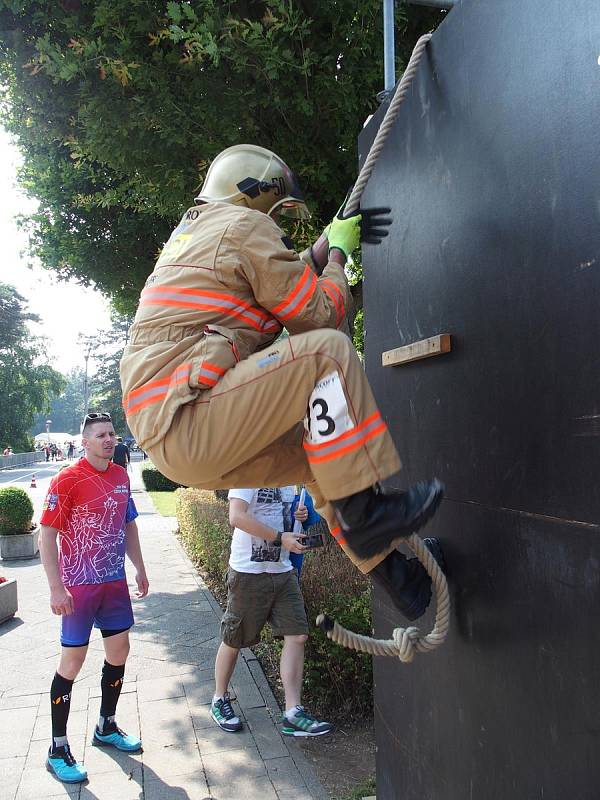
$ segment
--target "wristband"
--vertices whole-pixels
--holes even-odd
[[[275,539],[274,538],[273,543],[276,547],[277,546],[281,547],[282,543],[282,532],[277,532]]]

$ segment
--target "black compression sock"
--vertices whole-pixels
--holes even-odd
[[[50,696],[51,702],[52,750],[66,745],[66,730],[70,707],[70,703],[73,681],[65,678],[56,672],[51,685]]]
[[[117,666],[110,664],[105,660],[102,672],[101,686],[102,694],[100,714],[99,729],[102,734],[106,722],[110,718],[114,719],[117,704],[121,691],[125,669],[125,665],[121,665]]]

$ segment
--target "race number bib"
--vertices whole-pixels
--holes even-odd
[[[306,438],[308,442],[315,444],[321,444],[336,438],[354,427],[349,415],[347,404],[338,373],[332,372],[319,381],[310,397],[307,416],[305,420]]]

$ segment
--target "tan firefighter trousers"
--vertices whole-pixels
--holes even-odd
[[[336,330],[320,329],[288,337],[238,363],[214,387],[201,393],[196,401],[180,407],[165,438],[148,450],[152,460],[163,473],[184,485],[208,489],[248,488],[306,483],[318,511],[326,520],[332,534],[358,568],[367,573],[392,550],[394,545],[371,559],[361,559],[348,548],[329,501],[341,498],[365,489],[397,472],[401,465],[394,444],[377,408],[360,360],[349,338]]]

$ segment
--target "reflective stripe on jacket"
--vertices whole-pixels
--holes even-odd
[[[314,273],[308,252],[300,256],[286,246],[283,232],[270,217],[257,211],[222,203],[210,203],[189,208],[166,244],[143,290],[128,344],[121,362],[123,401],[129,427],[143,449],[151,448],[167,431],[179,406],[194,400],[200,392],[215,386],[221,377],[241,359],[272,344],[284,327],[292,334],[323,327],[347,329],[347,319],[352,301],[343,268],[332,261],[326,266],[320,278]]]

